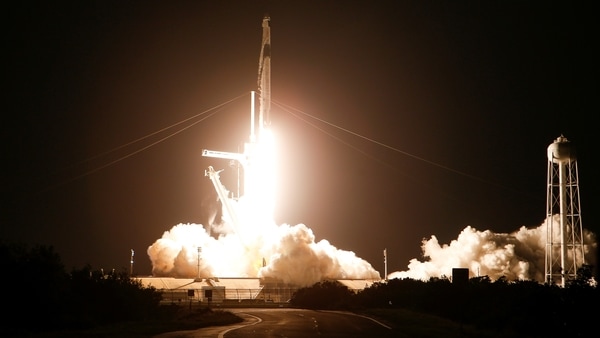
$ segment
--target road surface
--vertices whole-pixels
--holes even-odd
[[[279,308],[258,309],[250,308],[228,310],[244,318],[244,322],[235,325],[205,328],[196,330],[171,332],[155,336],[155,338],[228,338],[251,337],[273,337],[302,338],[313,337],[328,338],[338,337],[342,338],[383,337],[398,337],[398,332],[394,332],[390,327],[373,319],[348,312],[336,311],[320,311],[301,309]]]

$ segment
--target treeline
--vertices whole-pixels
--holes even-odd
[[[584,266],[579,271],[579,276],[564,287],[540,284],[534,281],[507,281],[504,277],[492,282],[487,276],[472,278],[463,284],[453,283],[448,278],[433,278],[427,281],[408,279],[395,279],[377,283],[356,293],[336,281],[325,281],[295,292],[290,302],[292,306],[302,308],[348,310],[359,312],[371,309],[403,309],[435,315],[478,328],[503,333],[508,337],[552,337],[556,336],[579,337],[595,331],[598,319],[599,289],[592,282],[592,267]],[[22,336],[31,333],[68,329],[83,330],[114,323],[154,320],[166,316],[160,305],[161,293],[156,289],[143,287],[139,281],[131,278],[126,271],[105,273],[87,266],[67,272],[58,254],[49,246],[30,247],[20,244],[7,244],[0,241],[0,259],[3,314],[0,318],[0,336]]]
[[[118,322],[144,320],[158,314],[159,304],[161,297],[160,292],[152,288],[145,288],[125,272],[112,271],[107,274],[100,270],[94,270],[89,266],[67,272],[59,256],[51,246],[38,245],[31,247],[24,244],[6,243],[0,242],[0,264],[2,271],[1,285],[3,314],[0,318],[0,335],[8,335],[26,332],[36,332],[69,329],[86,329]]]
[[[577,279],[569,281],[566,287],[541,284],[535,281],[507,281],[504,277],[492,282],[487,276],[468,279],[468,283],[461,285],[453,284],[448,278],[433,278],[428,281],[421,281],[410,279],[393,279],[386,282],[377,283],[357,293],[334,281],[325,281],[297,291],[291,300],[293,306],[317,309],[342,309],[356,311],[367,309],[403,309],[435,315],[453,320],[459,323],[504,334],[508,337],[552,337],[556,336],[583,337],[596,330],[598,319],[599,291],[591,278],[591,266],[583,266]]]

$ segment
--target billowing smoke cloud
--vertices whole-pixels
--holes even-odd
[[[274,277],[289,283],[304,285],[309,285],[324,279],[380,279],[379,273],[373,269],[369,263],[359,258],[352,252],[337,249],[326,240],[316,242],[312,231],[302,223],[293,227],[286,225],[279,227],[280,238],[273,248],[270,264],[261,269],[260,275],[264,277]]]
[[[271,277],[298,286],[309,286],[325,279],[366,279],[377,280],[381,279],[380,274],[366,261],[358,257],[352,252],[338,249],[325,240],[317,241],[311,229],[302,223],[292,226],[287,224],[277,225],[268,216],[251,214],[252,206],[244,206],[244,199],[237,203],[230,201],[237,209],[240,222],[235,227],[225,219],[224,223],[212,228],[213,234],[218,233],[216,238],[207,232],[202,224],[179,224],[175,226],[149,247],[147,251],[152,263],[154,276],[184,277],[188,278],[199,277]]]
[[[523,227],[512,233],[495,233],[489,230],[480,231],[468,225],[459,235],[458,238],[447,244],[440,245],[437,238],[433,236],[427,240],[423,240],[421,248],[426,261],[410,260],[407,271],[394,272],[388,275],[388,279],[399,278],[406,278],[427,280],[433,277],[452,276],[452,268],[469,268],[471,276],[487,276],[494,280],[503,276],[510,280],[534,280],[540,282],[544,282],[545,266],[545,252],[547,219],[539,227],[530,229]],[[595,266],[597,245],[595,234],[584,229],[583,234],[585,258],[586,263]]]

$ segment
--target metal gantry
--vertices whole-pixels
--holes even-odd
[[[270,126],[271,88],[270,80],[271,68],[271,61],[270,17],[265,15],[262,22],[262,40],[259,61],[258,76],[259,110],[258,137],[260,138],[265,127]],[[251,178],[254,171],[257,170],[253,165],[253,159],[256,155],[256,147],[257,137],[254,130],[255,121],[254,106],[255,102],[254,93],[252,90],[251,97],[250,141],[244,144],[244,153],[236,153],[210,150],[204,149],[201,156],[215,158],[228,159],[236,162],[243,168],[244,186],[244,195],[250,194],[257,188],[255,182],[251,182]],[[219,171],[215,171],[211,165],[205,173],[211,180],[220,199],[223,204],[233,226],[237,228],[237,223],[238,219],[234,209],[229,202],[227,191],[220,181],[219,176]]]
[[[559,285],[564,287],[567,281],[576,278],[578,269],[585,263],[585,255],[583,239],[583,229],[581,221],[577,158],[573,147],[566,137],[560,135],[548,148],[547,196],[546,215],[546,222],[545,271],[545,283]]]

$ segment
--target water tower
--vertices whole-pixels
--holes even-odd
[[[580,200],[578,184],[578,171],[576,155],[574,147],[562,134],[547,149],[548,162],[547,181],[547,202],[546,209],[547,231],[545,251],[545,283],[565,286],[565,282],[576,277],[578,268],[585,264],[584,257],[583,232],[580,210]]]

